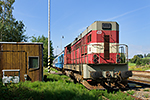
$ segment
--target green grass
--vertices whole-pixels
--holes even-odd
[[[134,63],[128,63],[128,66],[136,66],[136,64]]]
[[[47,73],[48,71],[47,67],[44,67],[43,69],[43,73]],[[57,73],[59,71],[51,67],[50,70],[51,71],[55,71]]]
[[[150,70],[150,66],[141,66],[139,67],[135,66],[131,66],[130,65],[129,70],[142,71]]]
[[[7,85],[7,87],[2,85],[2,82],[0,82],[0,100],[8,100],[6,99],[13,100],[52,100],[103,100],[106,98],[112,100],[132,100],[133,98],[129,96],[128,96],[120,91],[111,93],[106,92],[108,91],[96,90],[92,90],[90,91],[85,88],[82,84],[77,83],[75,84],[70,77],[68,77],[64,75],[62,75],[48,74],[47,71],[43,71],[46,73],[43,73],[47,76],[46,81],[47,82],[38,82],[40,81],[32,82],[28,81],[24,82],[20,82],[19,84],[11,84]]]
[[[57,73],[59,71],[53,68],[50,68],[51,71],[55,71]]]
[[[129,69],[130,70],[143,71],[150,70],[150,65],[140,66],[136,66],[136,64],[134,63],[128,63]]]
[[[150,57],[144,57],[146,58],[141,58],[144,59],[150,59]]]
[[[149,92],[150,90],[150,89],[145,89],[143,90]]]
[[[135,92],[136,91],[127,91],[128,94],[133,95]]]

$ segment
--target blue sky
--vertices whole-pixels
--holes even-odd
[[[73,41],[84,29],[95,21],[116,21],[119,23],[120,33],[119,39],[120,43],[124,43],[128,45],[129,47],[129,58],[131,58],[136,54],[144,54],[150,53],[150,0],[51,0],[51,39],[53,43],[54,50],[54,54],[59,53],[60,53],[61,47],[61,43],[63,47]],[[18,20],[22,20],[24,23],[26,27],[26,32],[25,34],[29,36],[39,36],[43,35],[47,37],[48,35],[48,0],[16,0],[14,4],[14,9],[13,13],[14,17]],[[64,36],[65,38],[63,39],[60,37]]]

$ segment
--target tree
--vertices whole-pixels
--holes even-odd
[[[136,61],[136,65],[141,65],[142,64],[141,59],[137,59]]]
[[[142,61],[141,61],[143,65],[145,65],[150,63],[149,59],[142,59]]]
[[[130,63],[136,63],[137,60],[140,59],[136,54],[130,61],[132,62]]]
[[[146,56],[146,54],[144,54],[144,59]]]
[[[140,58],[143,58],[143,55],[141,54],[136,55]]]
[[[125,63],[126,61],[126,57],[124,53],[120,53],[121,62],[119,63]]]
[[[148,52],[147,57],[150,57],[150,53],[149,54]]]
[[[18,21],[13,17],[12,12],[14,8],[12,7],[14,6],[12,6],[15,1],[16,0],[0,0],[0,39],[1,37],[2,41],[11,42],[19,42],[24,41],[26,42],[28,38],[25,34],[24,36],[24,32],[27,30],[25,30],[25,26],[22,21]]]
[[[36,37],[32,36],[31,41],[34,42],[43,42],[43,48],[44,46],[43,55],[44,53],[43,59],[43,63],[45,67],[48,65],[48,39],[46,36],[45,38],[43,34],[42,36],[40,36]],[[52,46],[52,42],[50,40],[50,63],[52,67],[52,62],[54,58],[53,50],[54,50]]]

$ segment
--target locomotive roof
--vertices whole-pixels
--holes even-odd
[[[119,24],[117,22],[109,21],[96,21],[89,26],[88,26],[77,38],[70,44],[73,45],[83,37],[91,31],[94,30],[103,30],[102,27],[102,23],[110,23],[112,26],[112,30],[119,31]]]

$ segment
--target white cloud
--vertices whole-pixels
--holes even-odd
[[[79,29],[78,29],[77,33],[82,33],[88,26],[84,27],[83,27]]]
[[[130,11],[124,13],[111,18],[105,19],[108,20],[112,20],[126,15],[137,11],[145,8],[150,7],[150,5],[146,6]]]
[[[39,17],[35,16],[25,13],[19,12],[14,10],[14,15],[18,15],[16,14],[23,16],[31,18],[37,18]]]

